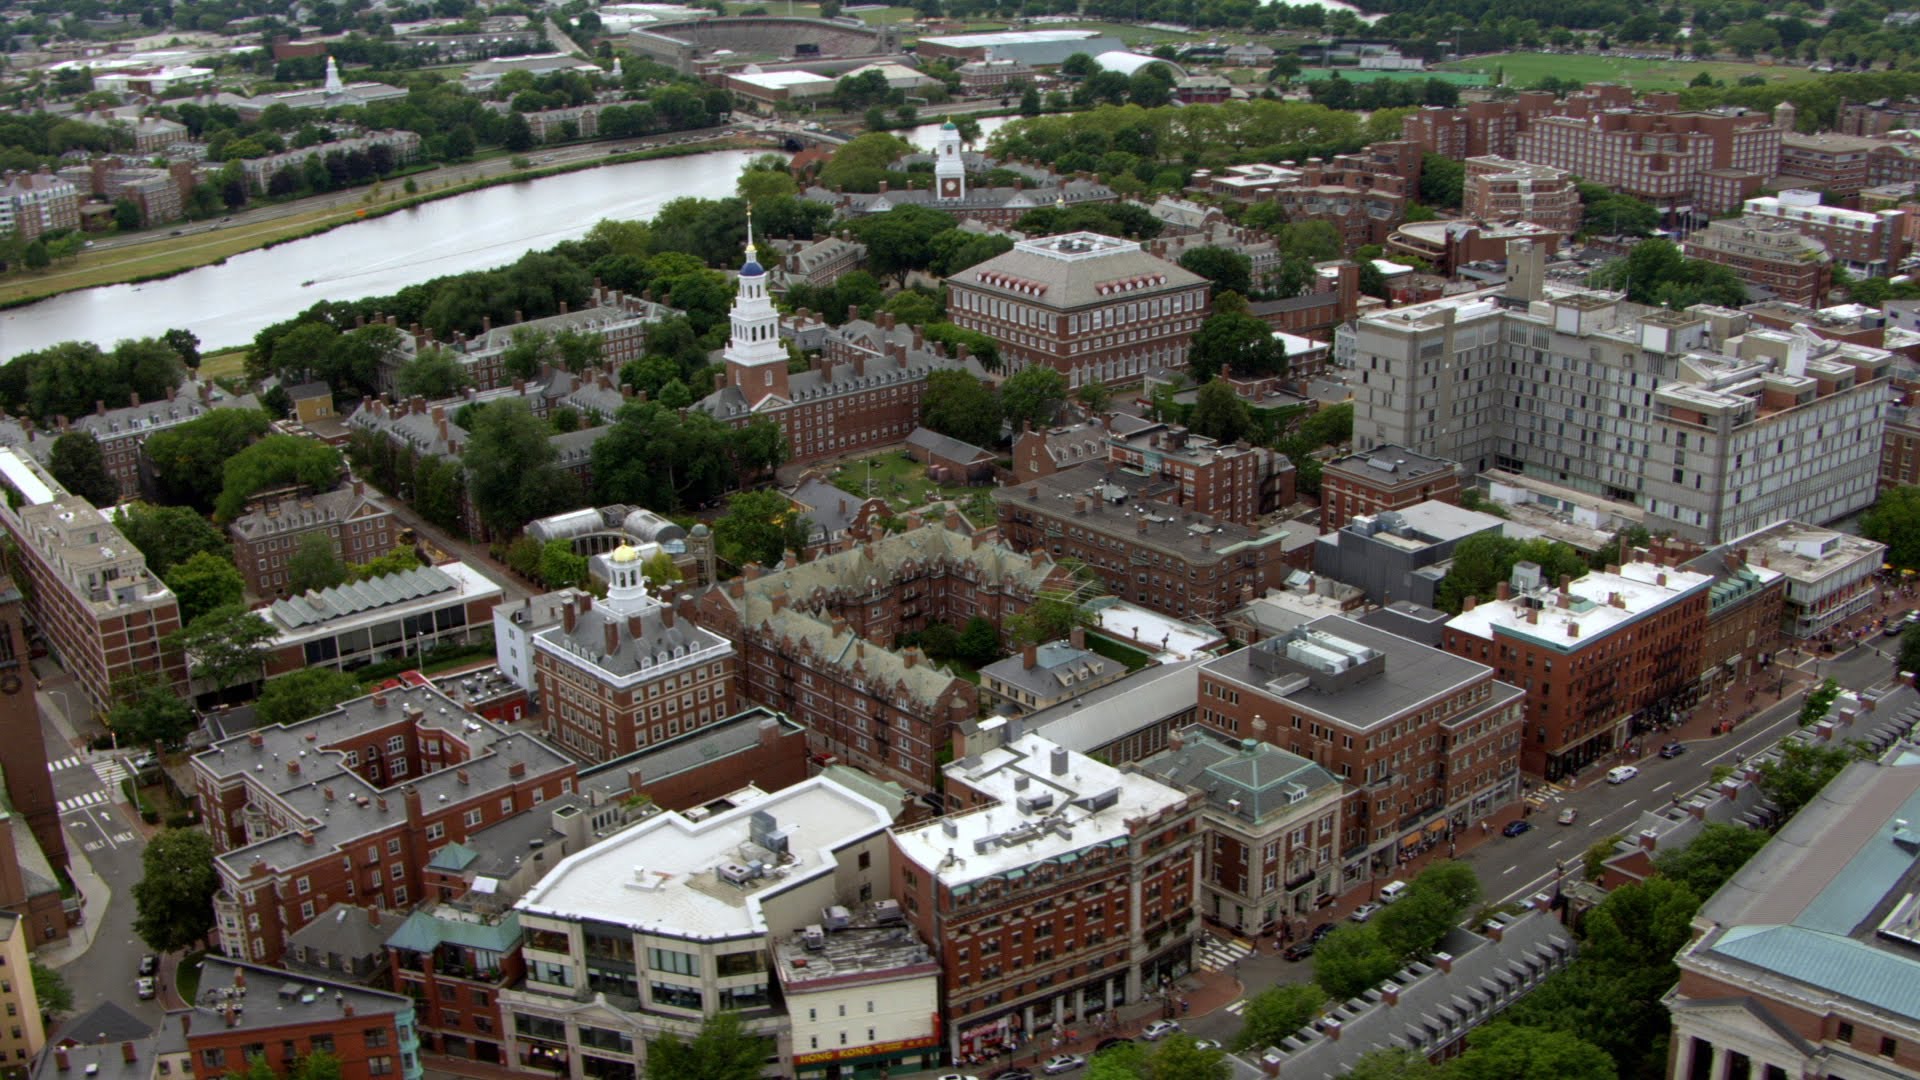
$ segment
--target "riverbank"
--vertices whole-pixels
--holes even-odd
[[[656,147],[510,171],[410,194],[384,183],[374,185],[355,203],[233,226],[187,237],[155,236],[152,242],[100,252],[84,251],[69,267],[0,281],[0,310],[16,308],[71,292],[95,287],[156,281],[223,262],[236,255],[318,235],[340,227],[483,189],[607,166],[730,150],[767,148],[762,140],[742,135],[727,135],[692,143]]]

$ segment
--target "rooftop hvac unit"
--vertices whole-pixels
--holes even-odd
[[[802,934],[805,950],[817,952],[824,950],[826,941],[825,931],[820,925],[815,924],[804,927]]]
[[[900,904],[897,900],[889,898],[874,902],[872,908],[873,917],[876,922],[883,923],[899,922],[904,920],[904,914]]]
[[[1046,791],[1020,795],[1017,799],[1017,806],[1020,812],[1027,814],[1037,813],[1051,806],[1053,801],[1053,793]]]
[[[744,885],[752,879],[752,871],[746,866],[732,862],[723,862],[716,867],[716,873],[721,879],[736,885]]]
[[[834,905],[823,909],[823,922],[826,929],[832,931],[846,930],[850,925],[851,919],[849,908],[839,905]]]

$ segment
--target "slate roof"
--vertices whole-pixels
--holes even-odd
[[[106,1000],[87,1011],[70,1019],[61,1027],[58,1041],[72,1041],[83,1045],[106,1044],[143,1039],[153,1034],[153,1026],[112,1001]]]
[[[1337,789],[1341,782],[1323,767],[1310,760],[1260,740],[1249,739],[1235,742],[1196,724],[1182,730],[1183,747],[1164,751],[1140,762],[1141,771],[1173,786],[1204,791],[1213,810],[1234,813],[1257,826],[1270,817],[1285,815],[1288,808],[1331,787]]]
[[[1031,668],[1026,668],[1023,653],[1006,657],[979,670],[983,676],[990,676],[1011,687],[1029,691],[1042,700],[1056,697],[1070,686],[1084,682],[1096,682],[1114,677],[1126,665],[1086,649],[1075,649],[1066,641],[1052,641],[1035,648],[1035,665]]]
[[[991,461],[994,456],[991,452],[978,446],[940,433],[924,427],[916,427],[906,440],[907,445],[919,448],[932,455],[963,464],[973,464],[984,460]]]
[[[1057,310],[1108,303],[1120,297],[1102,290],[1118,283],[1148,282],[1148,286],[1135,290],[1135,295],[1145,296],[1183,287],[1206,285],[1206,279],[1142,249],[1137,243],[1084,232],[1019,242],[1013,249],[953,275],[949,280]],[[1045,290],[1037,296],[1005,283],[1018,282]]]

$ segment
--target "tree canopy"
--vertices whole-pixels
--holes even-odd
[[[94,434],[83,430],[73,430],[62,434],[55,440],[49,455],[48,470],[57,481],[70,492],[85,499],[97,508],[112,507],[119,499],[119,483],[107,470],[103,453]]]
[[[770,420],[758,420],[740,428],[732,428],[695,409],[682,414],[657,402],[632,401],[622,407],[610,428],[591,448],[594,489],[597,501],[634,504],[666,514],[709,506],[729,492],[773,470],[786,460],[791,450],[781,430]]]
[[[557,452],[549,440],[550,430],[521,400],[495,402],[480,413],[460,460],[468,478],[474,506],[490,531],[501,536],[519,532],[530,520],[579,504],[581,492],[577,479],[556,464]],[[592,449],[597,461],[600,449],[597,443]]]
[[[812,523],[779,491],[762,490],[735,493],[728,498],[725,512],[713,521],[712,530],[716,554],[736,566],[757,563],[766,567],[778,566],[786,552],[804,548]]]
[[[133,931],[156,952],[182,951],[206,940],[214,925],[213,897],[219,887],[210,835],[197,829],[166,829],[149,841],[142,855],[143,877],[132,887],[136,911]]]
[[[314,492],[331,491],[338,483],[343,472],[343,461],[339,451],[324,443],[295,435],[269,435],[250,445],[226,461],[220,494],[213,509],[216,521],[229,522],[241,515],[254,495],[278,487],[298,485]]]
[[[645,1070],[646,1080],[758,1080],[766,1059],[774,1050],[773,1040],[747,1033],[739,1014],[734,1011],[722,1011],[707,1019],[696,1037],[686,1042],[671,1033],[648,1043]]]
[[[1588,573],[1587,563],[1577,550],[1566,544],[1539,538],[1522,541],[1511,539],[1496,530],[1469,536],[1455,547],[1451,569],[1437,591],[1436,603],[1444,612],[1459,613],[1468,595],[1484,600],[1494,597],[1499,583],[1511,580],[1513,566],[1522,561],[1530,561],[1540,566],[1542,585],[1556,585],[1561,575],[1577,579]]]
[[[1874,504],[1860,519],[1860,534],[1887,546],[1886,561],[1901,569],[1920,569],[1920,486],[1901,486],[1883,490]]]
[[[114,512],[114,523],[124,537],[145,555],[149,570],[163,579],[170,569],[200,553],[211,553],[231,563],[229,542],[223,534],[199,514],[186,507],[159,506],[142,502],[131,502],[119,506]]]
[[[292,724],[318,715],[337,704],[361,696],[364,692],[358,680],[348,674],[328,668],[313,666],[270,679],[265,683],[255,704],[256,715],[265,725]]]
[[[1040,431],[1052,426],[1067,397],[1067,380],[1058,370],[1050,366],[1036,364],[1023,369],[1004,380],[1000,390],[1001,404],[1006,418],[1013,431],[1018,432],[1027,424]]]
[[[187,653],[194,678],[210,680],[216,690],[260,679],[268,645],[277,633],[265,619],[236,603],[204,613],[190,625],[167,636],[163,641],[166,647]]]
[[[202,615],[219,608],[241,603],[246,586],[243,577],[232,561],[224,555],[208,551],[200,551],[169,569],[161,578],[179,601],[182,623],[189,624]]]
[[[999,442],[1003,416],[1003,411],[994,388],[973,375],[959,369],[930,372],[921,405],[921,423],[929,429],[977,446],[991,447]]]
[[[161,489],[172,500],[211,511],[223,487],[225,464],[270,429],[270,416],[260,409],[215,409],[199,417],[151,434],[144,444],[144,453],[152,464]]]

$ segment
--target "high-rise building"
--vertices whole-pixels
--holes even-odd
[[[1516,137],[1512,157],[1523,162],[1551,166],[1651,204],[1664,211],[1727,212],[1738,207],[1701,179],[1709,171],[1726,170],[1752,179],[1744,194],[1750,194],[1777,171],[1782,131],[1764,114],[1735,115],[1718,113],[1609,110],[1586,116],[1548,116],[1531,120]]]

